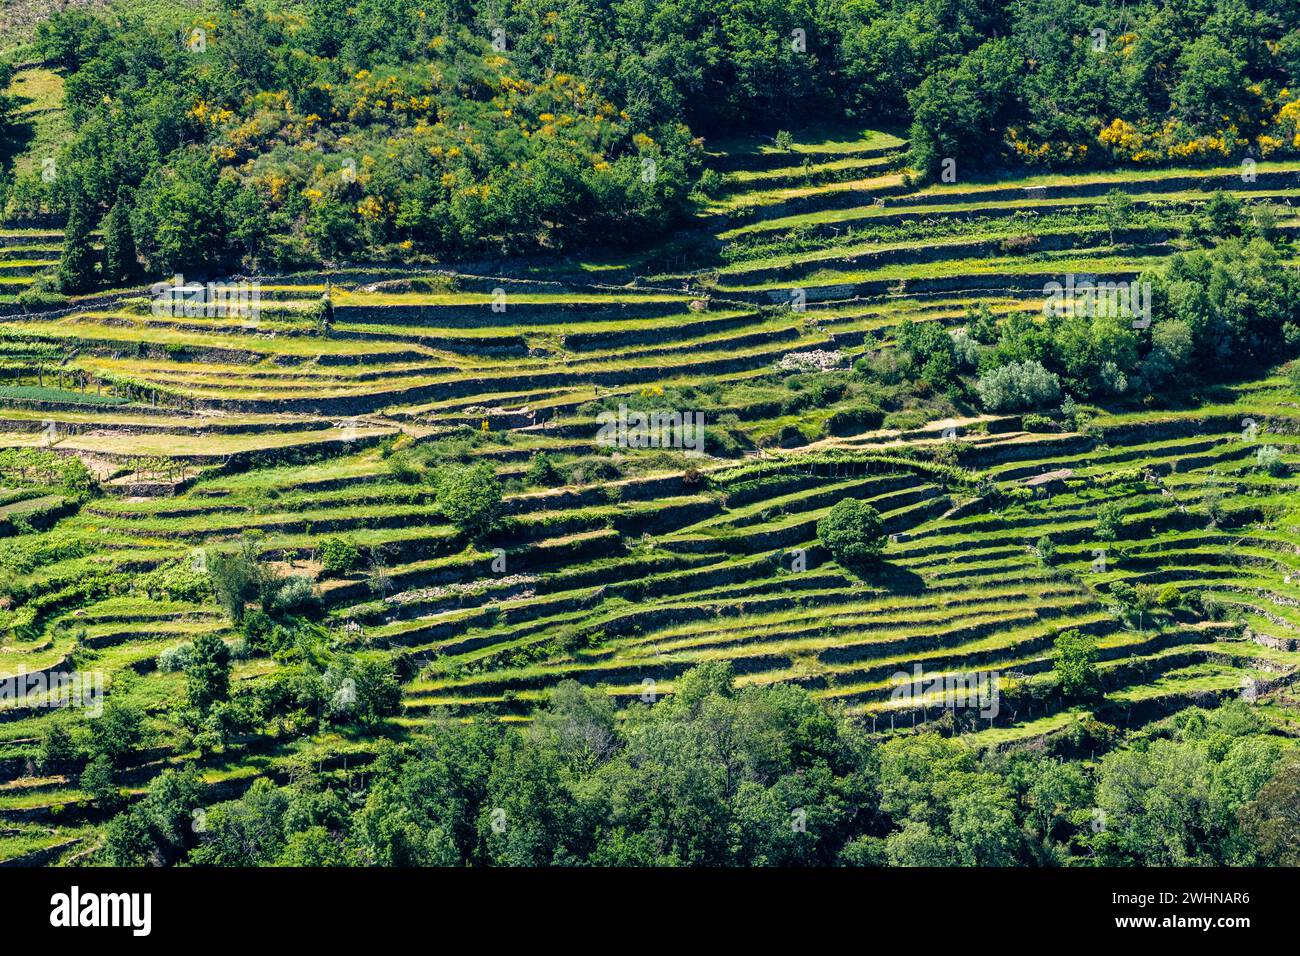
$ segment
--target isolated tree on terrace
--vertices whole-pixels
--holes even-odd
[[[1114,245],[1117,232],[1129,225],[1133,210],[1133,201],[1129,196],[1117,189],[1112,189],[1106,196],[1101,209],[1103,218],[1108,229],[1110,243]]]
[[[437,477],[436,501],[443,513],[461,532],[474,539],[484,536],[495,528],[500,517],[502,501],[502,487],[491,466],[486,463],[468,467],[453,467],[442,470]]]
[[[865,502],[847,497],[836,503],[827,514],[818,521],[818,539],[832,554],[837,562],[847,567],[858,567],[877,559],[884,550],[886,538],[878,510]]]
[[[194,640],[190,657],[185,667],[187,690],[190,704],[205,716],[210,712],[213,706],[229,697],[230,673],[230,651],[224,641],[214,634],[202,634]]]
[[[1097,650],[1095,638],[1072,628],[1060,634],[1055,639],[1056,656],[1053,663],[1054,672],[1060,683],[1062,693],[1068,698],[1080,698],[1090,696],[1098,690],[1099,684],[1096,666]]]

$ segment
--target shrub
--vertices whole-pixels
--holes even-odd
[[[1279,449],[1273,446],[1263,446],[1256,452],[1255,468],[1275,477],[1279,477],[1287,473],[1288,468]]]
[[[110,703],[98,718],[86,722],[90,737],[90,748],[92,757],[104,757],[116,765],[120,765],[137,752],[144,740],[143,711],[129,703]]]
[[[448,466],[438,474],[436,498],[438,506],[446,518],[471,539],[478,539],[494,530],[501,516],[503,495],[501,485],[491,466],[485,463],[468,467]]]
[[[1060,396],[1060,381],[1058,376],[1044,368],[1041,363],[1031,359],[1020,362],[1013,362],[995,369],[980,377],[976,387],[981,402],[991,411],[1012,411],[1043,407],[1058,400]]]
[[[1235,194],[1218,189],[1204,206],[1207,232],[1216,237],[1226,237],[1240,235],[1242,228],[1242,201]]]
[[[555,464],[553,457],[545,452],[538,452],[532,458],[525,474],[525,480],[530,485],[550,487],[560,483],[561,479],[560,473]]]
[[[280,616],[295,615],[313,616],[320,610],[320,599],[310,579],[303,576],[295,576],[284,577],[275,590],[270,609],[272,613]]]
[[[74,761],[79,756],[79,751],[65,720],[58,718],[43,721],[38,739],[37,760],[38,767],[45,772],[56,772]]]
[[[827,420],[827,427],[832,434],[843,434],[850,431],[863,431],[879,428],[884,418],[883,410],[872,402],[861,401],[835,410]]]
[[[224,640],[214,634],[204,634],[195,638],[185,665],[187,691],[190,704],[203,715],[208,714],[214,705],[228,698],[230,677],[230,652]]]
[[[184,642],[163,650],[157,657],[157,665],[160,672],[171,673],[184,670],[190,662],[193,652],[193,645],[189,642]]]
[[[114,766],[108,757],[101,755],[91,760],[84,769],[79,780],[80,787],[89,794],[101,808],[116,809],[122,801],[121,792],[115,782]]]
[[[328,576],[337,576],[349,573],[357,569],[361,563],[361,554],[356,544],[348,539],[335,536],[324,539],[320,544],[319,552],[324,574]]]
[[[1123,514],[1121,508],[1113,502],[1108,502],[1100,507],[1097,512],[1096,525],[1096,533],[1099,540],[1107,542],[1114,541],[1123,526]]]
[[[1073,629],[1059,634],[1054,641],[1056,656],[1053,664],[1054,672],[1060,683],[1062,693],[1069,698],[1089,697],[1099,689],[1099,680],[1096,667],[1097,653],[1096,638]]]
[[[161,597],[173,601],[202,602],[213,594],[212,579],[206,571],[196,567],[192,560],[181,560],[161,567],[140,577],[135,584],[135,590],[155,598]]]
[[[261,576],[256,559],[256,546],[250,541],[245,541],[238,551],[212,553],[208,558],[208,567],[214,592],[218,601],[234,623],[239,624],[242,620],[246,604],[259,596]]]
[[[68,297],[55,288],[55,280],[51,277],[41,277],[29,287],[20,292],[16,298],[19,306],[26,312],[33,312],[57,308],[64,305],[69,301]]]
[[[335,720],[372,724],[399,711],[401,704],[401,689],[393,662],[388,658],[364,657],[358,660],[347,659],[327,671],[322,678],[324,689],[328,696],[328,711]]]
[[[877,559],[884,550],[886,539],[882,521],[877,510],[867,503],[856,499],[846,498],[836,503],[827,514],[819,520],[817,528],[819,539],[839,563],[848,567],[858,566]]]

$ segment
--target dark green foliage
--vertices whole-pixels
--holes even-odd
[[[819,540],[832,554],[837,561],[848,567],[859,567],[878,558],[885,548],[886,538],[880,516],[876,509],[865,502],[852,498],[838,501],[826,515],[819,520],[817,530]]]
[[[1276,773],[1240,811],[1243,827],[1256,848],[1262,862],[1279,866],[1294,867],[1300,864],[1300,816],[1296,813],[1300,803],[1300,767],[1293,754],[1280,764]]]
[[[1004,131],[1017,118],[1021,108],[1017,95],[1024,67],[1022,48],[1010,37],[985,42],[961,60],[959,65],[928,75],[908,96],[913,121],[910,130],[913,164],[928,174],[939,176],[945,172],[944,161],[950,161],[949,170],[960,176],[964,171],[961,164],[970,163],[973,169],[985,166],[989,159],[997,155]]]
[[[1284,16],[1253,0],[1240,10],[1189,9],[1165,0],[1142,7],[1139,29],[1115,6],[977,4],[906,0],[886,4],[776,0],[565,2],[543,16],[528,8],[444,5],[431,12],[420,0],[312,0],[302,6],[300,30],[258,7],[234,7],[212,14],[212,44],[199,54],[139,21],[108,22],[81,10],[62,11],[40,26],[37,50],[66,74],[67,104],[75,135],[61,158],[55,204],[70,213],[75,194],[98,219],[129,190],[133,238],[151,272],[412,254],[444,256],[642,242],[681,220],[701,164],[698,137],[733,131],[776,133],[784,149],[807,119],[846,116],[879,125],[909,125],[914,165],[931,175],[951,170],[959,180],[1008,160],[1065,165],[1192,158],[1219,161],[1270,141],[1292,149],[1281,92],[1299,87],[1296,33]],[[68,287],[89,277],[82,245],[71,245]],[[1095,49],[1091,30],[1105,29],[1109,41]],[[1107,217],[1113,234],[1124,217]],[[105,270],[114,281],[121,258]],[[301,163],[304,145],[317,158]]]
[[[256,544],[250,540],[245,540],[238,550],[230,552],[212,552],[207,555],[207,565],[217,599],[232,621],[237,624],[243,620],[246,605],[259,596],[262,579],[262,573],[258,565]]]
[[[1133,201],[1128,195],[1118,190],[1112,190],[1106,195],[1102,213],[1108,229],[1111,242],[1115,242],[1117,233],[1129,225],[1133,212]]]
[[[403,743],[381,742],[361,803],[310,772],[286,788],[260,778],[243,797],[197,811],[196,773],[170,771],[154,782],[145,801],[111,821],[102,860],[126,865],[183,860],[196,865],[346,865],[415,866],[590,864],[776,866],[851,865],[1045,865],[1096,862],[1130,865],[1285,863],[1290,850],[1294,773],[1252,709],[1238,702],[1208,715],[1193,709],[1164,722],[1093,764],[1067,761],[1030,750],[985,754],[935,734],[904,734],[880,742],[800,688],[784,685],[737,689],[727,664],[705,664],[678,677],[671,695],[616,721],[611,700],[603,691],[564,682],[527,729],[490,722],[438,721]],[[1108,738],[1106,725],[1082,719],[1065,734],[1077,747]],[[278,679],[287,691],[297,679],[282,671]]]
[[[550,487],[561,481],[561,475],[552,457],[545,452],[538,452],[532,457],[525,475],[525,480],[531,485]]]
[[[80,751],[66,722],[59,719],[51,719],[42,724],[38,742],[37,761],[38,767],[45,772],[59,772],[65,769],[79,757]]]
[[[390,659],[366,656],[358,659],[345,658],[325,672],[322,689],[329,697],[330,715],[342,722],[359,722],[363,724],[376,724],[386,717],[396,714],[401,706],[401,691],[393,663]]]
[[[163,771],[151,782],[145,798],[128,811],[114,818],[107,829],[103,851],[104,863],[113,866],[154,866],[174,863],[194,842],[206,825],[205,813],[200,808],[204,787],[200,770],[192,765],[181,769],[170,768]]]
[[[1164,866],[1255,863],[1260,858],[1239,829],[1242,817],[1255,833],[1273,817],[1268,807],[1286,787],[1284,774],[1276,774],[1283,748],[1279,741],[1259,734],[1262,725],[1248,706],[1238,701],[1207,716],[1197,710],[1184,713],[1176,739],[1155,739],[1146,748],[1117,750],[1103,758],[1097,789],[1097,805],[1105,816],[1095,844],[1100,863],[1117,866]],[[1262,852],[1276,861],[1278,846],[1266,840]]]
[[[1099,306],[1092,315],[1049,312],[1041,322],[1016,314],[1001,323],[994,346],[981,354],[978,392],[987,409],[1008,410],[1042,407],[1057,402],[1061,393],[1097,399],[1154,394],[1172,386],[1186,388],[1200,382],[1218,380],[1291,357],[1299,344],[1291,330],[1300,327],[1300,276],[1285,267],[1280,251],[1264,239],[1227,239],[1211,249],[1179,253],[1138,280],[1138,288],[1149,289],[1150,322],[1134,329],[1134,317],[1121,308],[1120,314]]]
[[[85,292],[94,286],[97,280],[96,269],[98,258],[93,247],[91,233],[93,226],[88,202],[78,194],[71,203],[64,231],[64,243],[57,271],[57,279],[60,291],[66,294]]]
[[[81,788],[87,792],[101,808],[114,809],[122,803],[121,792],[116,782],[113,761],[107,756],[102,754],[93,758],[82,771],[79,782]]]
[[[111,285],[122,285],[128,283],[138,275],[139,269],[138,256],[132,231],[128,201],[120,195],[104,221],[103,230],[104,234],[103,271],[105,281]]]
[[[120,766],[129,760],[145,738],[143,712],[133,705],[125,703],[114,703],[109,701],[100,716],[86,721],[86,726],[89,732],[89,749],[93,759],[103,758],[113,765]]]
[[[941,323],[930,321],[919,323],[905,318],[896,331],[897,346],[901,357],[915,378],[935,388],[946,389],[954,380],[959,369],[952,337]]]
[[[1242,200],[1233,193],[1220,190],[1215,192],[1205,206],[1205,214],[1207,225],[1207,231],[1212,237],[1227,238],[1241,235],[1243,228]]]

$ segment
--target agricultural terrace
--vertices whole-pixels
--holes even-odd
[[[1295,507],[1300,416],[1287,367],[1266,368],[1246,380],[1195,382],[1145,366],[1081,372],[1031,407],[999,396],[969,363],[1043,327],[1047,285],[1074,276],[1133,283],[1218,240],[1270,243],[1279,269],[1292,263],[1300,162],[1261,162],[1249,178],[1237,167],[1098,172],[915,187],[899,136],[861,130],[824,139],[723,143],[710,150],[717,184],[688,233],[645,255],[500,270],[374,266],[231,279],[258,283],[256,310],[165,309],[142,287],[44,306],[18,304],[18,293],[59,258],[57,232],[11,229],[0,233],[0,556],[0,671],[102,673],[107,706],[141,715],[140,741],[115,772],[130,799],[164,768],[198,765],[211,802],[237,795],[256,778],[288,779],[304,762],[338,773],[372,759],[377,741],[441,719],[527,722],[550,688],[566,678],[604,690],[621,710],[672,692],[681,673],[705,661],[729,661],[743,686],[790,683],[839,706],[884,737],[927,724],[985,749],[1049,740],[1102,724],[1129,727],[1240,695],[1263,702],[1279,729],[1295,728],[1291,681],[1300,662],[1300,521]],[[76,773],[38,764],[60,710],[31,699],[0,712],[0,859],[74,861],[94,847],[105,815]],[[293,697],[286,674],[315,666],[336,700],[339,655],[390,666],[401,695],[363,720],[327,719]],[[185,714],[187,655],[214,635],[230,650],[232,690],[265,708],[259,726],[217,726]],[[844,568],[819,540],[818,523],[845,497],[868,502],[881,516],[889,541],[870,568]],[[643,447],[599,439],[610,417],[659,410],[704,415],[699,446]],[[1094,640],[1096,685],[1091,694],[1063,695],[1054,680],[1058,636],[1071,630]],[[1001,674],[997,713],[951,708],[924,680],[978,670]],[[219,600],[236,559],[276,584],[263,612]],[[501,487],[501,502],[471,522],[446,486]],[[1161,383],[1158,401],[1133,392],[1137,381]]]

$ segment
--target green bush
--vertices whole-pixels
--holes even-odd
[[[160,652],[157,658],[157,666],[159,671],[163,673],[172,673],[184,670],[189,664],[193,655],[193,645],[189,642],[182,643],[169,647]]]
[[[982,403],[991,411],[1014,411],[1041,407],[1058,401],[1061,393],[1059,377],[1045,368],[1040,362],[1031,359],[1020,362],[1013,362],[994,369],[981,376],[977,383],[976,389]]]
[[[530,485],[549,487],[561,483],[561,476],[552,456],[543,451],[534,454],[525,473],[525,481]]]
[[[214,706],[228,698],[230,687],[230,652],[224,640],[214,634],[202,634],[195,638],[184,666],[189,703],[202,715],[209,713]]]
[[[886,537],[879,512],[869,504],[858,499],[846,498],[836,503],[827,514],[820,519],[817,526],[818,538],[839,563],[847,567],[857,567],[878,559],[885,547]]]
[[[18,304],[25,312],[34,312],[59,308],[69,303],[69,298],[57,290],[54,279],[49,277],[42,277],[34,283],[19,293],[16,298]]]
[[[207,571],[197,566],[193,559],[184,559],[158,568],[138,578],[133,586],[136,591],[152,597],[159,597],[170,601],[201,602],[214,595],[212,581]]]
[[[253,541],[246,539],[236,551],[208,553],[207,564],[216,598],[234,623],[238,624],[242,621],[247,603],[259,597],[262,580],[262,574],[257,562],[257,548]]]
[[[324,539],[319,546],[319,554],[324,575],[333,577],[348,574],[360,567],[361,561],[360,551],[356,544],[349,539],[335,536]]]
[[[1256,452],[1255,467],[1259,470],[1263,471],[1271,476],[1278,477],[1285,475],[1289,470],[1279,449],[1273,446],[1263,446]]]
[[[1055,675],[1059,681],[1062,692],[1067,698],[1076,699],[1091,696],[1099,690],[1100,684],[1096,666],[1098,654],[1096,638],[1073,629],[1061,633],[1054,640],[1056,654],[1053,665]]]
[[[866,431],[879,428],[884,420],[884,411],[872,402],[856,402],[835,410],[827,420],[827,428],[833,434],[843,434],[856,431]]]
[[[503,489],[491,466],[485,462],[472,466],[446,466],[437,474],[436,501],[444,516],[464,534],[473,539],[481,538],[496,528],[502,513]]]
[[[275,616],[314,616],[320,611],[320,597],[310,579],[303,576],[287,576],[279,581],[270,604],[269,611]]]

